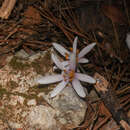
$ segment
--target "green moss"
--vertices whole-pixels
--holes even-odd
[[[41,57],[40,57],[31,63],[31,65],[37,73],[43,75],[50,70],[52,64],[51,61],[51,55],[49,51],[47,52],[46,52],[45,56]]]
[[[18,70],[23,70],[28,68],[29,67],[31,66],[27,63],[24,63],[20,62],[20,58],[19,58],[15,56],[14,56],[9,63],[9,64],[13,69]]]
[[[51,55],[49,51],[47,51],[43,57],[38,57],[40,58],[36,59],[31,63],[29,63],[25,61],[25,64],[23,60],[23,59],[18,58],[20,57],[14,56],[9,63],[10,66],[15,70],[25,70],[31,67],[33,67],[34,70],[39,74],[45,75],[43,74],[47,72],[50,70],[52,64],[51,61]]]
[[[35,94],[30,94],[18,93],[14,94],[20,96],[21,96],[27,99],[31,99],[36,98],[37,95]]]
[[[6,89],[2,88],[0,88],[0,97],[4,97],[2,96],[7,93]]]
[[[31,87],[28,91],[31,92],[36,92],[34,93],[38,94],[41,92],[45,92],[43,93],[47,94],[54,89],[55,85],[54,87],[54,84],[47,85],[39,84],[41,85]]]
[[[2,85],[0,83],[0,88],[2,88]]]
[[[18,87],[18,83],[14,82],[16,81],[11,80],[8,82],[8,86],[11,88],[15,88]]]
[[[1,84],[0,87],[0,98],[2,98],[4,94],[6,94],[8,98],[11,94],[14,95],[14,94],[8,91],[4,88],[2,88]]]
[[[41,67],[38,60],[37,60],[33,62],[32,61],[31,65],[38,74],[41,74],[42,73],[41,68]]]

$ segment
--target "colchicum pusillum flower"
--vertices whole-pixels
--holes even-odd
[[[83,87],[80,82],[81,81],[95,84],[96,80],[90,76],[89,75],[76,72],[75,73],[77,61],[77,49],[76,51],[77,45],[77,36],[74,41],[73,48],[73,52],[70,52],[66,50],[66,49],[59,45],[55,43],[56,46],[54,47],[64,56],[66,56],[66,53],[69,57],[68,60],[64,65],[63,62],[59,62],[61,61],[53,54],[52,55],[52,59],[53,61],[60,70],[62,70],[61,74],[57,74],[43,77],[36,81],[41,84],[48,84],[57,82],[61,81],[51,93],[51,97],[53,97],[57,95],[58,93],[64,89],[64,87],[70,84],[72,84],[73,87],[77,93],[80,97],[85,97],[86,95],[86,94]],[[93,47],[87,47],[87,50],[86,47],[78,54],[79,64],[81,60],[82,61],[88,61],[84,58],[82,57],[87,53],[85,52],[89,52]],[[65,65],[67,62],[67,66],[65,66]]]

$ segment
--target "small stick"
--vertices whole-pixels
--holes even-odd
[[[14,6],[15,6],[16,0],[4,0],[3,4],[2,2],[2,7],[0,9],[0,17],[3,19],[8,19],[9,15],[10,15],[12,10],[13,10]]]

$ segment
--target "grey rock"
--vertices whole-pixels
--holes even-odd
[[[87,107],[86,103],[80,98],[71,86],[67,87],[62,90],[62,92],[52,99],[49,95],[44,95],[43,93],[43,96],[50,105],[53,106],[56,112],[56,119],[62,124],[66,126],[70,126],[77,127],[84,119],[85,114]]]
[[[15,129],[21,128],[29,130],[34,130],[38,129],[45,130],[62,130],[63,127],[67,129],[71,127],[75,128],[77,126],[83,121],[87,107],[86,103],[79,97],[71,86],[64,89],[60,94],[53,98],[50,98],[50,91],[52,91],[55,86],[52,84],[48,85],[44,85],[40,88],[36,81],[36,79],[44,75],[50,74],[54,73],[52,71],[53,65],[52,67],[52,62],[50,57],[51,53],[51,49],[44,52],[40,52],[31,56],[29,56],[22,51],[13,56],[8,57],[8,63],[4,67],[0,69],[0,99],[1,97],[0,103],[3,105],[0,107],[1,119],[4,119],[0,125],[0,129],[3,129],[5,125],[10,128]],[[22,56],[24,57],[19,57]]]

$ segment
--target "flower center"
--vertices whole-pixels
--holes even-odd
[[[75,73],[74,70],[71,70],[69,73],[69,81],[72,81],[74,77]]]
[[[72,81],[75,75],[75,71],[73,70],[64,70],[63,77],[64,77],[64,81],[67,81],[67,79],[70,83]]]

